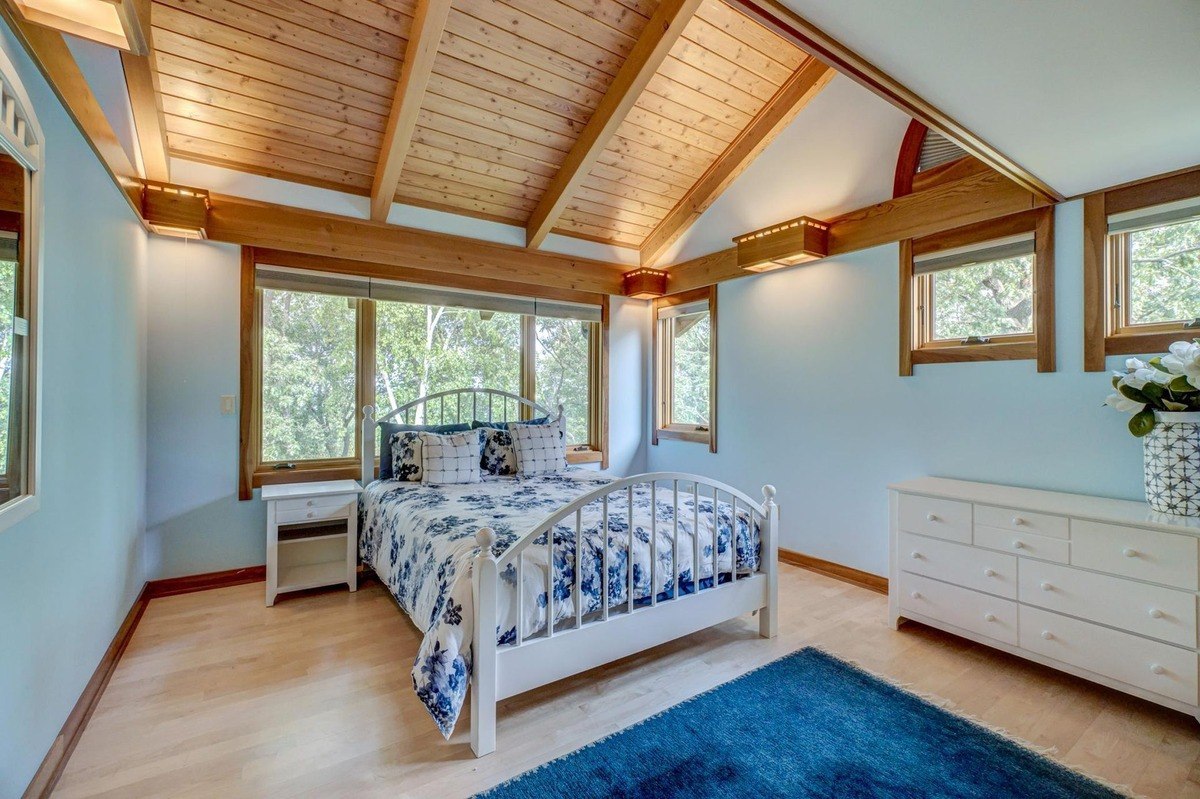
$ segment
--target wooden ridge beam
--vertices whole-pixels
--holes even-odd
[[[828,83],[836,72],[811,56],[779,89],[684,196],[643,242],[640,252],[642,265],[653,265],[663,254],[703,213],[770,143]]]
[[[1022,166],[954,119],[849,48],[797,14],[778,0],[724,0],[732,7],[823,61],[934,130],[938,131],[1023,188],[1049,203],[1063,201],[1062,195]]]
[[[442,285],[455,286],[455,278],[496,280],[606,294],[621,294],[624,269],[621,265],[398,226],[221,195],[211,195],[206,233],[209,240],[413,269],[429,270],[445,277]]]
[[[450,9],[452,0],[417,0],[412,25],[382,143],[371,192],[371,219],[380,222],[386,221],[397,190],[404,163],[409,150]]]
[[[527,245],[532,248],[540,246],[591,169],[675,44],[701,4],[702,0],[662,0],[591,116],[531,214],[527,227]]]
[[[127,51],[121,51],[121,59],[145,177],[151,181],[170,183],[170,159],[165,122],[161,105],[157,65],[150,24],[151,0],[138,0],[135,5],[138,18],[144,22],[143,26],[147,52],[143,55],[137,55]]]
[[[994,171],[988,170],[920,192],[909,194],[844,214],[829,220],[829,256],[839,255],[905,239],[936,234],[959,227],[1045,206],[1049,203]],[[736,246],[668,267],[668,292],[673,293],[745,276],[747,272],[738,266]]]

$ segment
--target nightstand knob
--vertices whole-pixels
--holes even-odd
[[[994,569],[986,568],[983,573],[987,577],[995,577],[997,573]]]
[[[1053,633],[1048,630],[1044,630],[1041,634],[1041,638],[1045,640],[1052,640],[1054,637]]]
[[[1165,615],[1163,611],[1157,608],[1151,608],[1149,611],[1149,617],[1156,619],[1162,619]]]
[[[1152,674],[1158,675],[1162,675],[1166,673],[1166,669],[1162,665],[1155,663],[1150,666],[1150,670]]]
[[[988,622],[994,622],[996,619],[995,615],[991,613],[986,613],[984,616],[984,620]]]

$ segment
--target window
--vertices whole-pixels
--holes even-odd
[[[1087,195],[1084,199],[1084,366],[1087,371],[1104,371],[1106,356],[1155,353],[1164,350],[1174,341],[1200,336],[1200,168]]]
[[[716,451],[715,419],[716,413],[716,287],[708,287],[693,291],[665,297],[655,300],[655,399],[656,417],[654,443],[661,439],[676,439],[708,443],[712,452]]]
[[[271,251],[272,264],[257,263],[253,248],[243,248],[243,381],[241,497],[249,498],[252,488],[263,484],[315,479],[360,478],[361,407],[372,403],[378,416],[421,396],[463,387],[494,388],[529,397],[550,408],[563,404],[570,446],[567,459],[575,463],[604,461],[604,321],[607,299],[600,295],[565,291],[567,299],[552,301],[421,286],[355,275],[274,265],[294,257]],[[412,423],[442,423],[442,418],[413,418]]]
[[[902,375],[911,374],[912,364],[982,360],[1037,359],[1039,371],[1053,371],[1053,294],[1052,209],[1040,209],[902,243],[901,274]]]

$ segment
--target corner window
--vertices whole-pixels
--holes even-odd
[[[655,301],[655,359],[656,419],[654,443],[661,439],[676,439],[707,443],[715,453],[716,319],[715,287],[706,287],[696,291],[664,297]]]
[[[911,374],[913,364],[1021,359],[1037,359],[1039,371],[1053,371],[1053,296],[1052,211],[1046,208],[902,243],[901,274],[902,374]]]

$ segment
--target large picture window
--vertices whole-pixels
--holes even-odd
[[[243,258],[243,431],[241,497],[248,498],[254,486],[311,479],[360,478],[361,407],[372,403],[378,416],[421,396],[458,388],[492,388],[530,397],[552,409],[562,404],[567,424],[569,462],[604,462],[604,332],[607,298],[578,292],[550,300],[416,285],[346,273],[330,273],[257,262],[254,249],[245,247]],[[437,423],[442,420],[417,418],[412,423]],[[272,261],[289,260],[275,252]]]
[[[712,452],[716,451],[715,417],[716,405],[716,287],[705,288],[661,298],[655,301],[655,425],[654,444],[661,439],[675,439],[708,443]]]

